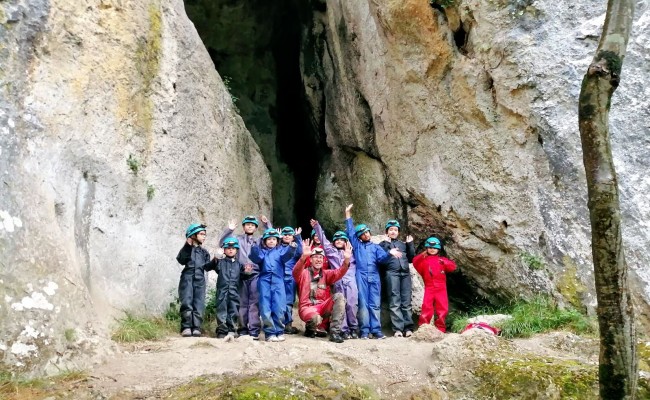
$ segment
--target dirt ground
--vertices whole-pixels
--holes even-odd
[[[122,347],[123,352],[91,371],[91,384],[96,391],[108,397],[121,393],[131,392],[144,394],[183,383],[203,375],[222,374],[226,373],[249,374],[272,368],[292,367],[305,363],[326,363],[335,371],[349,371],[357,384],[370,386],[381,398],[408,398],[410,393],[419,392],[421,388],[430,386],[426,371],[431,363],[431,344],[404,338],[390,338],[382,340],[349,340],[340,344],[330,342],[325,338],[310,339],[299,335],[286,335],[287,341],[276,343],[254,341],[247,335],[226,343],[223,339],[207,338],[191,338],[171,337],[161,342],[152,342]]]
[[[330,342],[325,338],[310,339],[299,335],[286,335],[287,341],[276,343],[255,341],[246,336],[230,341],[212,338],[192,338],[170,337],[162,341],[122,346],[120,353],[90,371],[89,388],[107,398],[159,398],[164,389],[174,387],[205,375],[219,375],[228,373],[246,375],[277,368],[292,368],[302,364],[319,363],[328,365],[333,371],[346,373],[357,384],[369,387],[381,399],[410,399],[421,393],[432,393],[425,398],[460,398],[448,393],[449,386],[461,387],[472,379],[471,365],[496,349],[507,348],[516,353],[546,357],[571,358],[590,365],[597,364],[597,342],[592,339],[585,339],[569,333],[555,332],[528,339],[509,340],[483,334],[472,335],[446,334],[427,339],[435,342],[417,340],[413,338],[389,338],[381,340],[349,340],[340,344]]]

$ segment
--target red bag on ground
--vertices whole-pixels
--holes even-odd
[[[462,333],[468,330],[473,329],[480,329],[497,336],[501,334],[501,329],[491,326],[488,324],[483,322],[479,322],[477,323],[470,323],[459,333]]]

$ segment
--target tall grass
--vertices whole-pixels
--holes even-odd
[[[159,340],[178,330],[178,324],[165,318],[157,317],[139,317],[129,313],[125,313],[125,316],[117,321],[118,325],[111,335],[112,339],[118,342],[128,343],[149,340]]]
[[[594,322],[584,315],[574,309],[558,309],[548,297],[538,297],[529,302],[522,302],[514,304],[509,311],[512,319],[505,321],[499,326],[502,330],[502,336],[510,338],[517,337],[529,337],[534,334],[560,329],[569,331],[580,334],[594,333],[596,328]]]
[[[510,320],[505,320],[494,325],[502,330],[502,336],[509,338],[520,338],[529,337],[534,334],[557,330],[567,330],[579,334],[591,334],[596,332],[596,326],[595,322],[575,309],[559,309],[549,297],[540,296],[528,301],[521,301],[498,307],[482,307],[466,313],[456,313],[450,314],[448,319],[451,325],[451,331],[460,332],[468,323],[468,319],[479,315],[504,314],[512,316]]]

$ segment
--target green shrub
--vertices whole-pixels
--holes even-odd
[[[138,172],[140,167],[140,162],[132,155],[134,154],[129,154],[129,156],[126,162],[130,170],[131,170],[136,176]]]

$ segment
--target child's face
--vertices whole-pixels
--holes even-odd
[[[345,248],[346,241],[342,239],[338,239],[334,241],[334,247],[340,250]]]
[[[291,235],[283,235],[282,238],[282,242],[286,244],[289,244],[293,242],[294,241],[294,237]]]
[[[194,235],[194,240],[200,245],[202,245],[204,242],[206,238],[206,232],[204,231],[202,231]]]
[[[243,226],[244,232],[247,234],[252,234],[256,231],[257,227],[255,224],[248,222],[250,223],[245,223]]]
[[[313,244],[318,245],[322,244],[321,243],[317,235],[314,235],[312,238],[312,240]]]
[[[399,228],[395,227],[389,227],[387,231],[387,236],[392,239],[396,239],[398,236],[399,232]]]
[[[439,250],[435,248],[427,248],[427,253],[430,255],[437,255],[439,252]]]
[[[265,239],[265,243],[266,247],[271,248],[277,247],[276,246],[278,241],[277,238],[273,237],[267,237],[269,238]]]
[[[227,247],[224,249],[224,253],[226,256],[231,258],[235,256],[237,252],[237,249],[233,247]]]
[[[370,232],[364,232],[359,238],[361,241],[366,242],[370,241],[371,237],[371,236]]]

